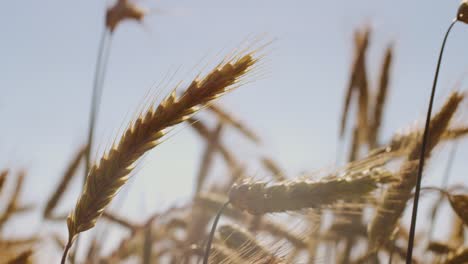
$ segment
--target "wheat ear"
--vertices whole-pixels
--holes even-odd
[[[370,170],[351,176],[335,177],[319,181],[287,181],[275,184],[269,185],[265,182],[258,182],[246,181],[242,183],[233,185],[229,194],[229,198],[232,205],[237,208],[248,212],[255,215],[260,215],[270,213],[301,210],[310,208],[319,209],[325,206],[329,206],[339,201],[363,197],[378,188],[378,184],[382,179],[381,170]]]
[[[87,177],[85,185],[74,209],[67,218],[67,222],[69,234],[69,245],[73,241],[77,234],[93,227],[98,219],[121,187],[126,183],[136,161],[140,159],[146,152],[158,145],[168,129],[190,118],[193,114],[212,101],[235,88],[235,84],[250,70],[257,60],[251,52],[221,64],[201,79],[196,79],[189,85],[180,98],[176,98],[176,92],[174,91],[162,101],[156,109],[151,108],[131,123],[118,142],[101,158],[99,162],[93,165]]]

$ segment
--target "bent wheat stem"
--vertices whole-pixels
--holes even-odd
[[[416,224],[417,213],[418,209],[420,192],[422,176],[425,159],[425,155],[427,144],[429,137],[429,129],[433,105],[438,77],[442,59],[447,39],[451,30],[457,21],[456,18],[450,25],[447,30],[441,47],[435,74],[428,107],[423,135],[423,139],[419,156],[419,162],[417,176],[417,182],[415,188],[415,196],[413,202],[413,207],[411,219],[410,233],[408,241],[406,263],[411,264]]]
[[[218,223],[222,213],[227,206],[228,206],[230,202],[228,200],[219,210],[214,220],[211,231],[210,232],[206,246],[203,260],[203,264],[208,264],[211,248],[212,243],[216,229]]]

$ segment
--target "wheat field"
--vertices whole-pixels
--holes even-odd
[[[244,29],[240,32],[245,38],[207,59],[196,62],[190,74],[182,75],[170,72],[159,79],[122,119],[115,121],[120,127],[105,128],[115,133],[104,137],[100,130],[107,114],[124,106],[105,104],[119,93],[109,89],[118,77],[114,67],[113,55],[122,51],[120,29],[129,24],[145,28],[151,16],[161,15],[166,11],[144,6],[144,1],[116,0],[106,6],[97,51],[86,112],[78,111],[85,121],[77,124],[82,143],[66,146],[69,150],[57,167],[62,169],[60,176],[41,175],[40,185],[27,184],[35,170],[17,160],[7,160],[0,164],[0,263],[82,263],[91,264],[120,263],[228,263],[237,264],[338,263],[342,264],[367,263],[468,263],[468,249],[465,228],[468,223],[468,185],[457,173],[466,173],[464,165],[454,162],[464,160],[463,143],[468,135],[467,96],[462,79],[437,81],[449,71],[459,71],[449,76],[463,76],[463,69],[454,69],[447,60],[468,55],[451,41],[460,41],[463,27],[468,23],[468,1],[450,5],[453,16],[445,19],[450,27],[433,29],[441,39],[446,34],[441,48],[438,63],[431,57],[435,75],[425,75],[427,87],[433,77],[433,94],[437,98],[434,107],[429,99],[430,87],[421,89],[425,94],[416,95],[413,90],[401,95],[413,108],[417,101],[425,102],[422,109],[405,110],[410,108],[395,100],[395,91],[407,91],[397,87],[403,79],[395,73],[413,74],[406,64],[409,54],[400,55],[398,37],[389,40],[372,22],[360,23],[346,37],[350,56],[340,72],[346,72],[340,94],[332,94],[339,104],[332,104],[320,97],[324,92],[317,92],[310,69],[326,69],[328,61],[314,63],[323,65],[305,69],[304,84],[318,98],[307,98],[305,102],[334,108],[338,116],[332,116],[326,109],[319,113],[297,113],[299,97],[307,97],[294,90],[297,80],[280,81],[292,87],[281,87],[284,96],[274,97],[275,90],[257,89],[265,80],[286,78],[269,67],[282,51],[281,39]],[[302,149],[297,155],[323,156],[329,163],[313,165],[309,157],[305,166],[294,172],[286,162],[277,157],[287,157],[294,148],[275,151],[274,143],[261,127],[265,122],[246,109],[261,109],[274,120],[323,116],[300,121],[313,131],[324,130],[325,119],[334,121],[336,130],[304,135],[299,128],[276,125],[285,147],[299,139]],[[145,165],[162,158],[172,159],[165,165],[171,169],[143,181],[150,193],[144,193],[136,183],[144,174]],[[182,193],[182,198],[165,202],[153,193],[165,188],[176,196]],[[322,134],[331,135],[336,145],[322,144],[316,147],[304,142],[310,137],[313,142],[326,141]],[[250,99],[233,106],[224,100],[241,94]],[[405,113],[397,117],[399,126],[387,120],[398,107]],[[199,154],[189,160],[181,158],[196,147]],[[127,199],[133,189],[144,200]],[[180,142],[174,155],[170,156],[165,150],[173,147]],[[436,88],[446,85],[451,84],[444,92],[435,93]],[[149,210],[144,199],[158,204]],[[177,175],[186,168],[191,168],[188,176]],[[166,186],[171,181],[178,183],[177,190]],[[193,135],[193,142],[185,141],[183,134]],[[313,36],[319,38],[321,31],[315,27]],[[128,55],[135,61],[143,57]],[[31,194],[41,198],[27,199]],[[36,124],[33,118],[24,121]],[[329,52],[324,45],[321,53]],[[208,30],[197,35],[211,34]],[[32,126],[27,132],[34,135]],[[430,180],[435,174],[438,181]]]

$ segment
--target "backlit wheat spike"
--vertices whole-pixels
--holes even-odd
[[[235,184],[230,190],[229,197],[231,204],[238,209],[247,211],[251,214],[258,215],[277,212],[294,211],[311,208],[316,209],[332,205],[337,202],[343,200],[360,198],[365,196],[378,188],[379,178],[380,174],[378,169],[377,170],[364,171],[359,175],[347,176],[317,181],[287,181],[269,185],[265,182],[255,182],[247,181],[239,184]]]
[[[188,119],[197,111],[212,101],[235,88],[235,84],[250,70],[257,60],[250,53],[221,64],[203,78],[192,81],[180,98],[176,98],[175,90],[163,100],[156,109],[151,108],[134,120],[121,137],[103,157],[97,163],[93,165],[87,177],[85,185],[74,209],[67,219],[70,245],[77,234],[92,228],[107,206],[122,186],[126,183],[135,163],[148,151],[158,145],[168,129]]]
[[[369,242],[370,250],[377,250],[386,243],[392,233],[406,206],[407,201],[410,199],[412,190],[416,186],[418,167],[418,159],[421,149],[422,140],[420,137],[409,152],[407,159],[400,169],[400,181],[391,185],[386,191],[383,197],[383,200],[376,212],[369,226]],[[430,157],[431,150],[436,146],[447,127],[459,104],[463,98],[462,94],[454,91],[449,97],[438,114],[433,117],[430,123],[430,136],[428,142],[428,146],[426,154],[426,158]]]
[[[57,186],[53,194],[49,199],[43,212],[43,217],[47,218],[51,217],[53,211],[60,200],[60,199],[65,192],[68,186],[72,179],[75,175],[80,163],[83,159],[86,152],[86,146],[79,149],[79,150],[69,164],[69,165],[62,177],[61,181]]]

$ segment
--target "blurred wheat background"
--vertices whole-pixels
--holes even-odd
[[[337,165],[343,165],[347,156],[337,147],[340,113],[354,55],[353,35],[356,29],[369,25],[372,29],[367,61],[370,81],[377,83],[383,53],[389,43],[393,43],[394,51],[392,74],[382,130],[382,138],[387,141],[397,129],[406,127],[416,120],[423,120],[438,51],[444,31],[455,14],[459,1],[369,1],[246,1],[162,1],[141,0],[134,2],[150,10],[141,23],[123,22],[114,32],[94,141],[101,152],[93,150],[95,160],[134,116],[149,91],[158,92],[165,96],[179,80],[190,80],[207,64],[216,63],[245,39],[266,33],[266,39],[275,39],[268,47],[258,76],[245,86],[217,102],[260,135],[261,144],[257,146],[232,129],[223,130],[223,142],[245,165],[249,174],[260,180],[270,177],[262,168],[259,157],[268,156],[278,162],[290,179],[304,172],[336,167],[336,157],[341,157]],[[31,234],[67,233],[65,222],[43,223],[41,211],[47,198],[52,192],[73,155],[86,141],[92,83],[99,38],[103,30],[105,11],[114,2],[106,1],[24,1],[3,1],[0,8],[0,85],[2,93],[0,97],[0,168],[11,168],[14,173],[23,168],[27,173],[20,201],[36,206],[34,212],[14,219],[2,231],[5,236],[27,236]],[[197,172],[206,143],[187,124],[183,124],[172,137],[146,156],[137,169],[137,177],[132,177],[110,206],[111,211],[137,222],[169,207],[186,203],[193,196]],[[457,26],[450,38],[439,83],[437,110],[458,81],[462,90],[466,88],[468,28]],[[446,146],[433,155],[439,162],[428,164],[423,186],[439,186],[450,148]],[[468,144],[461,140],[449,184],[464,183],[468,175],[464,160],[468,154]],[[69,213],[81,191],[83,168],[56,210],[64,215]],[[58,262],[61,253],[51,244],[41,244],[36,251],[42,263]],[[216,157],[216,162],[209,174],[209,183],[220,182],[226,173],[221,158]],[[450,208],[445,205],[436,225],[435,237],[444,238]],[[112,233],[103,250],[110,251],[125,232],[120,230]],[[428,203],[423,200],[417,226],[427,225]],[[461,114],[456,121],[466,125],[466,114]],[[82,234],[82,241],[89,241],[93,233]],[[207,118],[209,127],[216,127],[214,120]],[[106,224],[99,220],[95,232]],[[203,111],[196,118],[209,117]],[[347,143],[352,133],[346,134]]]

